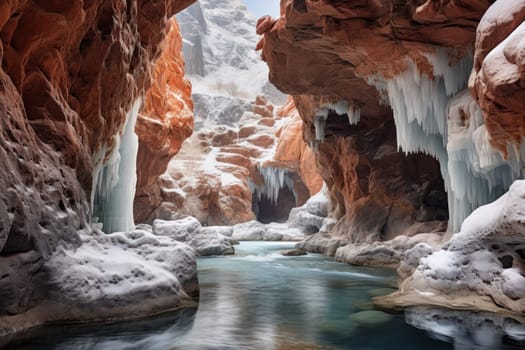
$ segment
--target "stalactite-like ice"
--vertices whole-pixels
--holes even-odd
[[[347,111],[348,118],[350,125],[357,125],[360,121],[361,115],[361,111],[360,109],[350,105]]]
[[[324,142],[326,123],[326,121],[328,117],[329,112],[329,108],[323,107],[322,106],[317,112],[314,118],[315,136],[315,140],[320,142]]]
[[[353,105],[344,100],[341,100],[336,103],[328,104],[323,104],[320,109],[317,115],[322,116],[326,115],[325,120],[328,115],[330,110],[334,111],[337,114],[341,116],[347,116],[349,121],[350,125],[356,125],[360,122],[361,113],[360,108]]]
[[[420,73],[414,62],[408,62],[406,70],[393,79],[388,80],[375,76],[369,78],[369,83],[375,86],[383,95],[385,100],[392,108],[396,127],[398,145],[404,152],[411,153],[421,152],[433,156],[439,160],[448,196],[450,220],[449,230],[456,232],[460,229],[463,220],[475,209],[496,199],[506,191],[515,179],[523,177],[522,163],[525,158],[525,146],[523,142],[520,148],[509,145],[509,159],[503,159],[502,155],[490,145],[489,138],[479,107],[467,91],[457,93],[466,86],[472,65],[472,54],[452,64],[447,50],[439,48],[433,53],[426,54],[427,59],[433,66],[433,77]]]
[[[456,214],[451,217],[451,227],[459,228],[463,220],[475,209],[496,199],[506,192],[515,179],[522,178],[524,174],[521,168],[524,148],[510,152],[508,158],[504,159],[501,153],[490,145],[488,133],[483,118],[482,113],[477,103],[473,99],[468,90],[464,90],[451,100],[448,109],[448,135],[447,152],[449,157],[448,164],[448,170],[450,181],[450,189],[454,196],[452,205]]]
[[[272,203],[277,204],[280,190],[286,187],[293,193],[295,200],[297,197],[293,185],[293,180],[286,168],[264,167],[258,166],[257,170],[260,173],[264,180],[264,184],[260,186],[256,186],[252,181],[249,181],[249,187],[254,197],[256,195],[259,201],[263,195],[267,198],[271,200]]]
[[[141,103],[141,99],[138,99],[133,105],[127,116],[126,122],[122,136],[116,135],[115,149],[104,164],[99,163],[95,169],[92,204],[94,219],[103,224],[103,231],[107,233],[128,231],[134,229],[133,206],[133,201],[135,193],[136,181],[136,163],[138,148],[138,138],[135,132],[135,126]],[[105,148],[96,157],[100,159],[104,157]]]

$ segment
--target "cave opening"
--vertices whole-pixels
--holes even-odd
[[[252,209],[258,221],[265,224],[272,222],[277,222],[281,223],[286,222],[292,208],[296,207],[296,201],[294,193],[288,187],[280,188],[277,200],[275,201],[263,194],[260,196],[252,195]]]
[[[250,187],[252,194],[252,211],[258,221],[264,224],[274,222],[283,223],[288,220],[291,210],[304,204],[310,197],[309,189],[305,184],[299,174],[286,168],[268,166],[270,167],[262,167],[258,169],[260,175],[263,180],[262,184],[257,186],[250,180]]]

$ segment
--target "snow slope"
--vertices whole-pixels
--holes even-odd
[[[253,101],[257,95],[264,94],[270,102],[278,105],[284,103],[284,96],[268,82],[268,68],[255,50],[255,46],[258,41],[258,37],[255,32],[256,19],[247,9],[240,0],[201,0],[176,16],[184,38],[184,45],[183,49],[186,62],[186,71],[193,87],[193,94],[200,97],[196,99],[195,110],[195,118],[197,129],[201,126],[203,120],[219,125],[221,112],[226,105],[230,109],[236,106],[243,112],[251,109],[251,105],[246,107],[247,101]],[[236,113],[240,117],[243,113]]]

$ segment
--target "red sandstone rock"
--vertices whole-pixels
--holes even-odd
[[[406,70],[408,58],[414,62],[421,73],[433,76],[433,66],[425,54],[434,52],[438,45],[449,49],[450,60],[456,60],[466,55],[466,50],[474,41],[477,22],[489,5],[487,0],[471,1],[420,2],[418,6],[413,2],[402,3],[369,1],[345,2],[332,2],[304,0],[281,2],[284,16],[270,26],[267,18],[260,21],[258,31],[264,35],[261,45],[263,58],[270,66],[270,79],[280,90],[293,96],[303,122],[304,139],[313,145],[319,143],[316,156],[322,176],[330,189],[333,205],[333,215],[341,221],[335,228],[335,232],[350,236],[353,241],[366,241],[390,238],[424,222],[446,220],[446,202],[437,162],[423,155],[405,156],[398,152],[391,111],[381,103],[378,91],[369,85],[368,78],[375,74],[389,79]],[[356,126],[350,126],[346,115],[329,114],[323,143],[315,140],[314,116],[321,106],[342,101],[347,101],[350,105],[361,110],[361,122]]]
[[[95,154],[102,153],[102,160],[115,148],[115,137],[122,130],[127,112],[148,84],[151,62],[158,54],[158,44],[162,41],[167,18],[194,1],[98,0],[83,1],[75,0],[10,0],[0,2],[0,145],[0,268],[2,297],[0,303],[0,316],[20,313],[38,304],[49,286],[42,270],[43,263],[61,244],[80,245],[78,231],[90,231],[90,202],[93,180]]]
[[[287,102],[278,113],[278,115],[291,117],[279,132],[278,143],[274,158],[271,163],[278,167],[285,166],[297,172],[308,189],[308,193],[302,194],[307,198],[319,192],[323,184],[323,180],[319,175],[314,154],[304,141],[302,133],[303,123],[295,106],[292,98],[289,98]]]
[[[161,203],[160,192],[157,182],[158,177],[165,171],[170,160],[179,150],[184,140],[191,135],[193,128],[193,103],[191,99],[191,84],[184,77],[184,61],[182,55],[182,37],[177,23],[173,17],[168,24],[166,37],[161,45],[161,55],[157,60],[153,69],[151,86],[146,93],[143,109],[137,121],[136,130],[140,142],[137,160],[137,191],[134,203],[135,221],[141,222],[148,218],[151,214]]]
[[[525,57],[523,53],[525,46],[525,28],[522,24],[525,20],[525,2],[517,0],[495,3],[483,17],[477,31],[474,62],[474,70],[470,80],[470,87],[483,112],[487,129],[491,137],[491,143],[504,154],[507,155],[509,144],[519,147],[525,134],[525,116],[523,112],[525,108]],[[512,40],[504,42],[512,34]]]

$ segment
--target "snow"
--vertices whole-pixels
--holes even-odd
[[[522,274],[521,270],[518,268],[509,268],[504,270],[501,274],[505,282],[504,287],[504,292],[508,295],[515,299],[525,298],[525,278]]]
[[[523,0],[498,0],[493,3],[487,10],[484,14],[479,23],[477,31],[482,32],[486,31],[486,27],[492,27],[495,20],[498,23],[505,23],[510,22],[514,20],[514,14],[519,13],[523,6]]]
[[[177,277],[186,278],[196,275],[195,257],[193,249],[168,237],[157,236],[146,230],[136,230],[127,233],[120,232],[109,234],[101,232],[95,232],[91,235],[81,235],[83,244],[75,249],[60,248],[46,265],[50,272],[51,283],[56,284],[64,298],[82,304],[104,301],[104,303],[136,303],[141,301],[133,298],[146,294],[156,295],[168,290],[176,297],[189,299],[183,289],[184,280]]]
[[[191,7],[200,7],[201,12],[190,8],[177,15],[185,39],[193,43],[192,36],[198,36],[202,42],[204,71],[204,76],[189,75],[194,93],[225,96],[233,96],[249,100],[253,100],[262,90],[268,81],[268,69],[255,50],[255,45],[258,41],[258,37],[255,32],[256,20],[248,11],[242,2],[237,0],[202,0]],[[194,14],[202,12],[202,18]]]
[[[237,184],[242,185],[242,181],[236,177],[232,174],[223,172],[221,175],[221,182],[223,187],[225,187]]]
[[[461,272],[461,266],[462,264],[458,256],[455,252],[444,250],[440,250],[429,256],[421,259],[421,263],[429,269],[433,275],[450,280],[459,279]]]
[[[136,179],[136,164],[138,149],[138,137],[135,133],[135,126],[138,114],[141,106],[142,100],[139,98],[133,105],[127,116],[122,136],[116,135],[116,146],[107,161],[101,166],[95,166],[94,184],[93,211],[94,217],[103,224],[103,229],[106,233],[110,233],[120,231],[128,231],[134,229],[133,206],[133,200],[135,195]],[[95,157],[100,158],[105,149]]]

